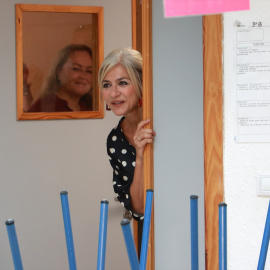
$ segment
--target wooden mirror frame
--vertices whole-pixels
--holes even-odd
[[[93,73],[93,77],[97,79],[97,73],[104,57],[104,37],[103,14],[103,7],[77,6],[53,5],[45,5],[23,4],[16,4],[16,49],[17,79],[17,120],[23,120],[66,119],[95,118],[104,118],[104,113],[103,102],[100,96],[96,79],[93,83],[93,104],[94,110],[92,111],[59,112],[24,112],[23,107],[23,37],[23,14],[26,12],[37,12],[60,13],[76,13],[87,14],[96,16],[94,21],[93,34],[94,39],[93,43],[95,48],[92,48],[93,52],[93,60],[94,66]]]
[[[218,203],[223,202],[224,196],[223,163],[223,96],[222,91],[223,87],[222,82],[223,81],[222,50],[223,34],[222,15],[209,15],[203,17],[203,62],[204,99],[203,103],[204,113],[204,174],[205,230],[205,270],[212,270],[218,269]],[[133,36],[133,48],[140,50],[140,43],[143,56],[143,94],[144,98],[143,107],[143,119],[153,119],[153,93],[152,54],[152,0],[148,0],[142,1],[142,30],[138,29],[136,18],[139,0],[132,0]],[[144,189],[154,189],[154,183],[153,170],[154,166],[153,157],[153,145],[147,145],[144,155]],[[153,208],[152,219],[149,240],[148,251],[147,270],[155,270],[154,243],[154,206]],[[142,31],[142,39],[138,34],[136,33]],[[134,236],[136,233],[136,226],[134,230]],[[141,19],[139,14],[137,19]]]

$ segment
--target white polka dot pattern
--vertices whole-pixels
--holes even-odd
[[[137,213],[132,209],[130,193],[130,187],[133,180],[136,163],[136,151],[134,147],[128,142],[121,128],[121,121],[125,118],[122,118],[116,128],[112,130],[108,136],[107,141],[107,152],[109,156],[110,163],[113,169],[113,187],[114,191],[117,195],[117,199],[133,217],[134,219],[139,220],[143,218],[143,216]]]

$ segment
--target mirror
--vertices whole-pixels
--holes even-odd
[[[100,65],[103,59],[103,7],[61,6],[16,4],[16,32],[17,54],[17,120],[45,119],[96,118],[103,118],[104,114],[97,83],[97,73]],[[70,44],[74,44],[77,46],[71,48]],[[67,82],[65,76],[69,76]],[[70,82],[71,75],[73,81]]]

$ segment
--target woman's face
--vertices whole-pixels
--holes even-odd
[[[58,74],[58,78],[60,81],[60,90],[71,96],[77,97],[81,97],[90,91],[92,84],[92,72],[93,68],[92,64],[92,60],[89,54],[85,51],[77,51],[72,53],[65,63],[62,67]]]
[[[135,89],[127,72],[120,63],[118,64],[108,71],[102,83],[102,94],[104,98],[106,103],[114,113],[119,116],[128,114],[133,113],[138,113],[139,108],[138,101],[139,103],[139,98],[136,93]]]

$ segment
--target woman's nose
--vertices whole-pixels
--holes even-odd
[[[115,97],[119,95],[120,92],[119,91],[117,86],[115,85],[113,85],[110,92],[111,97]]]
[[[88,71],[81,70],[80,75],[81,77],[86,79],[87,78],[89,77],[90,73],[86,72]]]

